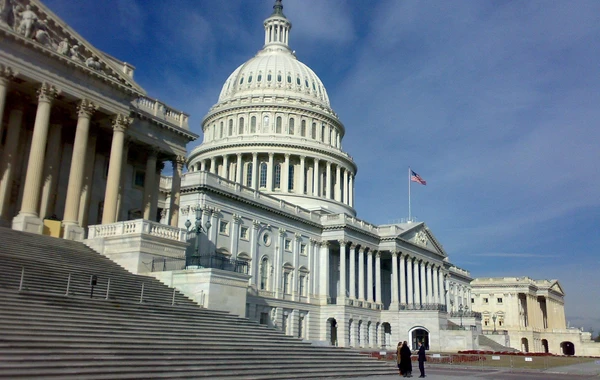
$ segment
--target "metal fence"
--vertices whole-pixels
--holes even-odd
[[[155,258],[152,260],[151,269],[152,272],[163,271],[167,271],[204,268],[210,268],[217,269],[245,274],[248,274],[248,262],[243,260],[230,259],[220,255],[191,255],[191,256],[176,258]]]

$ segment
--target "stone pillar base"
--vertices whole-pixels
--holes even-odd
[[[395,302],[392,302],[389,306],[389,310],[392,311],[398,311],[400,308],[400,304]]]
[[[43,221],[37,215],[20,214],[13,218],[12,223],[12,229],[20,231],[41,234],[43,233]]]
[[[76,224],[72,224],[68,223],[70,224],[63,224],[63,238],[67,240],[79,241],[80,242],[84,240],[85,234],[85,229],[81,227]]]

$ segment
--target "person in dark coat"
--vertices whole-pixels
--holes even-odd
[[[412,377],[412,365],[411,358],[412,352],[408,346],[406,341],[404,341],[400,350],[400,369],[404,377]]]
[[[426,354],[425,347],[422,342],[418,342],[419,349],[418,350],[418,361],[419,365],[420,375],[419,377],[422,378],[426,377],[425,374],[424,363],[427,359],[426,358]]]

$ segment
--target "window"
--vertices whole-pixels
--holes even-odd
[[[325,125],[322,125],[321,136],[321,141],[324,142],[325,140]]]
[[[252,179],[253,165],[252,163],[248,163],[246,167],[246,185],[247,187],[251,187],[253,178]]]
[[[302,120],[301,123],[301,136],[304,137],[306,136],[306,120]]]
[[[259,323],[262,325],[268,325],[269,317],[269,313],[267,312],[261,312],[260,314],[260,318]]]
[[[233,134],[233,121],[231,118],[229,121],[228,136],[232,136]]]
[[[250,133],[256,133],[256,116],[252,116],[251,118]]]
[[[483,302],[484,304],[488,304],[489,302],[488,298],[483,298]]]
[[[475,301],[474,298],[471,298],[471,304],[474,304]]]
[[[240,82],[239,83],[240,85],[244,83],[243,82],[244,78],[242,78],[244,77],[240,78]]]
[[[297,77],[297,81],[296,82],[299,87],[301,85],[301,81],[299,77]]]
[[[289,190],[293,190],[294,188],[294,169],[295,169],[293,165],[290,165],[289,167],[288,186]]]
[[[260,165],[260,182],[259,186],[262,188],[266,188],[267,184],[267,163],[263,162]]]
[[[293,118],[290,118],[289,123],[288,132],[290,135],[294,135],[295,133],[295,122]]]
[[[143,188],[144,187],[145,177],[145,172],[144,170],[136,169],[134,171],[134,187],[139,187]]]
[[[300,275],[299,278],[299,295],[302,296],[306,296],[305,291],[305,282],[306,276],[304,275]]]
[[[484,321],[484,325],[487,326],[489,325],[489,318],[487,317],[485,317]]]
[[[282,119],[279,115],[276,119],[276,130],[275,132],[280,134],[281,132],[282,134]]]
[[[300,247],[300,254],[304,256],[308,255],[307,254],[307,245],[305,244],[301,244]]]
[[[224,127],[223,122],[220,122],[220,138],[223,138],[224,134]]]
[[[498,304],[502,304],[503,302],[503,298],[499,297],[498,299],[497,297],[497,302]]]
[[[277,82],[281,82],[282,80],[282,78],[281,73],[278,73],[277,78]]]
[[[291,75],[288,74],[287,79],[287,83],[290,83],[291,85],[292,80]]]
[[[241,135],[244,133],[244,118],[240,117],[239,119],[238,128],[238,134]]]
[[[291,251],[291,240],[289,239],[285,239],[284,243],[284,247],[286,251]]]
[[[265,245],[266,246],[270,246],[271,242],[271,238],[269,234],[265,233],[263,236],[263,242]]]
[[[270,72],[267,77],[267,81],[270,82],[272,80],[272,76]]]
[[[257,79],[258,82],[261,82],[262,78],[262,73],[259,73]]]
[[[291,279],[291,272],[285,272],[284,275],[283,279],[284,281],[283,286],[285,295],[286,294],[291,294],[291,285],[290,287]]]
[[[315,139],[317,138],[316,133],[316,123],[313,123],[312,126],[311,138]]]
[[[219,231],[221,234],[228,235],[229,233],[229,223],[226,221],[221,220],[219,224]]]
[[[240,238],[246,240],[250,239],[249,238],[249,228],[245,226],[241,226],[240,233]]]
[[[262,259],[260,266],[260,290],[268,290],[268,277],[269,265],[269,261],[267,257],[266,257]]]
[[[270,120],[269,115],[264,115],[263,122],[263,132],[268,133],[269,131],[269,124]]]
[[[277,163],[275,166],[275,182],[274,187],[276,188],[280,188],[281,182],[281,163]]]

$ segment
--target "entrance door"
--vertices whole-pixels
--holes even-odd
[[[422,342],[425,347],[426,350],[429,350],[429,332],[424,329],[417,329],[412,332],[412,339],[411,337],[412,345],[412,350],[417,350],[418,348],[418,342]]]

